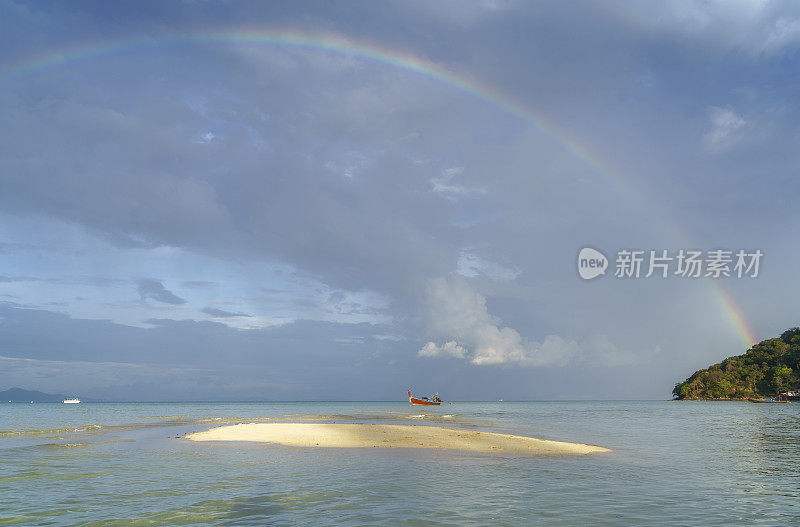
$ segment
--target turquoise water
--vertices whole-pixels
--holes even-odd
[[[245,403],[7,404],[0,406],[0,525],[325,525],[515,525],[537,523],[552,525],[782,525],[800,522],[800,403],[785,404],[640,402],[590,402],[458,403],[434,409],[409,408],[405,403]],[[293,449],[241,443],[219,444],[190,442],[177,436],[219,424],[267,419],[314,419],[312,415],[336,415],[337,422],[402,422],[412,424],[436,424],[447,418],[456,426],[601,445],[613,449],[613,453],[584,457],[537,457],[495,456],[433,451],[360,449]]]

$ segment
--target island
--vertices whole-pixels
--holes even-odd
[[[695,372],[686,380],[675,385],[672,396],[679,400],[738,400],[756,397],[771,396],[800,387],[800,328],[795,327],[785,331],[778,337],[764,340],[750,348],[745,354],[727,358],[721,362]]]

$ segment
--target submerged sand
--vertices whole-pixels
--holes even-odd
[[[429,426],[371,424],[302,423],[252,423],[217,427],[207,431],[190,434],[185,437],[194,441],[242,441],[261,442],[294,447],[345,448],[420,448],[492,453],[505,453],[531,455],[581,455],[611,451],[605,448],[592,445],[546,440],[530,437]]]

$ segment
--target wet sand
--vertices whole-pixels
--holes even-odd
[[[185,437],[193,441],[241,441],[260,442],[295,447],[344,448],[419,448],[491,453],[505,453],[529,455],[583,455],[611,451],[599,446],[539,439],[530,437],[430,426],[371,424],[302,423],[250,423],[213,428],[207,431],[190,434]]]

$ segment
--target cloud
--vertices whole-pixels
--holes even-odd
[[[143,279],[139,280],[137,289],[140,296],[143,301],[149,299],[168,304],[175,305],[181,305],[187,302],[185,299],[179,297],[165,288],[161,281],[152,279]]]
[[[433,344],[424,353],[465,361],[529,364],[535,359],[557,363],[580,347],[582,356],[593,354],[583,335],[607,331],[621,348],[639,354],[654,342],[695,365],[698,348],[711,360],[737,347],[715,335],[730,335],[728,319],[707,316],[708,325],[685,323],[699,313],[720,309],[703,281],[679,291],[670,280],[627,284],[660,301],[644,312],[628,286],[607,280],[590,286],[575,281],[574,251],[588,242],[614,249],[636,240],[650,247],[675,247],[670,223],[694,226],[702,239],[712,217],[721,219],[715,236],[735,246],[785,247],[773,240],[776,225],[795,226],[800,220],[792,207],[796,100],[791,62],[797,8],[776,4],[751,11],[732,3],[680,1],[657,6],[633,3],[620,9],[522,3],[511,13],[498,3],[420,2],[384,8],[365,5],[357,22],[347,8],[328,3],[311,15],[282,3],[223,12],[227,27],[235,29],[262,19],[294,21],[311,34],[336,28],[343,40],[370,42],[435,65],[449,76],[435,77],[333,50],[220,42],[163,53],[157,41],[144,53],[115,55],[101,65],[91,60],[7,79],[0,103],[0,127],[11,131],[0,145],[0,224],[4,278],[109,270],[126,285],[96,291],[79,284],[55,288],[39,282],[2,282],[2,294],[31,306],[82,298],[63,312],[136,324],[173,310],[179,293],[186,295],[185,312],[232,326],[304,319],[392,323],[380,331],[416,342],[395,345],[398,360],[434,376],[443,365],[415,354],[428,340]],[[39,21],[21,21],[14,3],[0,3],[6,63],[21,64],[75,43],[116,38],[117,7],[82,10],[85,28],[62,10],[38,9]],[[454,322],[421,335],[404,324],[429,303],[425,284],[455,271],[490,303],[473,302],[473,324]],[[145,302],[130,302],[132,277],[159,277],[179,291],[144,290]],[[130,37],[152,31],[154,9],[131,9]],[[199,313],[204,306],[253,310],[254,318],[212,318]],[[749,161],[732,166],[726,156],[696,156],[737,146],[747,140]],[[231,340],[263,334],[221,329],[213,348],[229,350]],[[318,348],[333,356],[327,341],[300,334],[293,352]],[[469,368],[487,389],[502,385],[498,369]],[[759,284],[761,293],[793,282],[776,271]],[[158,20],[182,32],[187,22],[177,8]],[[734,296],[755,306],[757,293],[730,281]],[[621,353],[602,346],[597,362],[629,362]],[[115,340],[108,346],[88,341],[80,351],[85,356],[118,346]],[[767,34],[770,49],[786,49],[786,56],[759,54],[758,45]],[[241,363],[262,364],[263,348],[256,345]],[[284,275],[268,277],[261,271],[266,263],[280,265]],[[220,16],[198,5],[197,24]],[[752,145],[753,134],[764,128],[774,140]],[[351,294],[361,290],[383,295],[380,303]],[[655,217],[643,202],[668,203]],[[211,290],[186,282],[195,279],[218,282]],[[456,27],[469,10],[470,31]],[[786,320],[776,302],[770,320]],[[407,26],[431,38],[408,38]],[[178,354],[171,341],[159,353]],[[50,222],[74,226],[53,231]],[[446,79],[464,80],[461,90]],[[675,380],[662,371],[664,386]]]
[[[332,311],[341,315],[374,315],[376,320],[389,320],[386,316],[386,310],[388,303],[387,299],[382,295],[370,291],[350,292],[337,290],[330,293],[327,298],[327,304]]]
[[[707,150],[711,152],[720,152],[731,148],[741,137],[741,128],[747,123],[744,119],[735,113],[733,109],[729,107],[724,108],[712,106],[709,110],[712,129],[704,135],[704,143]]]
[[[579,352],[579,344],[551,334],[540,343],[523,338],[515,329],[502,326],[501,320],[488,312],[485,297],[469,288],[465,280],[456,277],[450,280],[436,279],[429,284],[425,306],[425,323],[430,336],[438,340],[445,340],[444,344],[438,345],[433,341],[426,343],[417,354],[422,357],[436,357],[447,356],[465,359],[476,365],[488,365],[514,363],[529,366],[564,365]]]
[[[782,17],[774,22],[762,44],[761,48],[765,53],[770,53],[780,49],[797,43],[800,39],[800,19],[792,17]]]
[[[332,172],[348,179],[352,179],[360,174],[363,170],[369,166],[369,157],[359,152],[345,152],[340,155],[340,160],[329,160],[324,163],[325,168]]]
[[[647,5],[636,2],[629,3],[630,13],[652,32],[661,30],[671,37],[675,35],[690,39],[723,53],[746,54],[750,59],[771,55],[797,44],[800,39],[800,14],[796,3],[789,2],[785,3],[747,0],[719,2],[715,1],[690,0]]]
[[[474,277],[482,275],[494,280],[513,280],[519,276],[520,270],[505,266],[467,251],[462,251],[459,256],[456,273],[466,277]]]
[[[556,335],[548,335],[541,344],[521,337],[518,332],[508,327],[500,327],[500,320],[487,313],[484,298],[479,294],[466,292],[462,285],[446,285],[450,290],[444,294],[460,304],[461,312],[456,316],[445,314],[446,308],[437,312],[436,316],[444,318],[451,329],[449,334],[462,336],[457,340],[448,340],[440,345],[432,341],[427,342],[416,354],[421,358],[455,358],[468,360],[475,365],[516,364],[527,366],[563,366],[569,363],[590,366],[613,367],[640,365],[652,362],[662,350],[657,346],[642,352],[634,352],[619,347],[605,335],[599,335],[579,341],[568,341]],[[440,306],[444,301],[442,291],[437,291],[436,301]],[[453,318],[459,318],[464,322],[454,322]],[[446,330],[442,334],[448,334]]]
[[[212,307],[204,307],[201,311],[206,314],[219,318],[240,317],[251,317],[253,316],[245,313],[235,312],[231,312]]]
[[[217,136],[213,133],[209,131],[205,133],[200,135],[200,136],[197,140],[198,143],[202,144],[206,144],[210,143],[215,140]]]
[[[433,192],[451,201],[457,201],[461,198],[486,194],[486,190],[478,188],[471,188],[457,184],[452,181],[455,177],[463,173],[463,166],[443,169],[440,176],[435,178],[430,179]]]
[[[454,341],[447,341],[444,345],[438,346],[433,342],[429,342],[424,345],[422,349],[419,349],[418,356],[423,357],[438,357],[447,356],[465,359],[466,355],[466,350]]]

